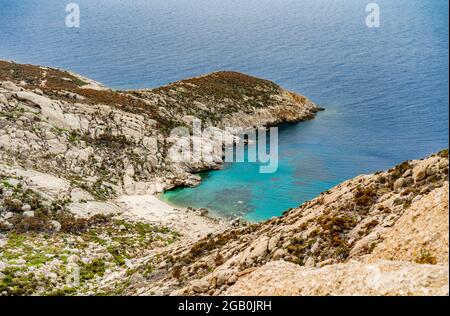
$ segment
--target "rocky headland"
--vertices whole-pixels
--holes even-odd
[[[389,170],[370,175],[362,175],[347,181],[277,218],[253,225],[206,217],[204,210],[176,209],[160,201],[155,194],[174,187],[196,185],[201,180],[195,172],[219,168],[222,163],[221,155],[191,163],[174,160],[169,150],[176,140],[171,133],[174,128],[191,124],[198,117],[213,135],[230,126],[241,132],[251,128],[312,119],[320,108],[305,97],[288,91],[271,82],[234,72],[220,72],[176,82],[160,88],[125,91],[109,89],[94,81],[69,72],[51,68],[0,61],[0,295],[316,295],[368,294],[383,295],[448,295],[448,151],[444,150],[424,159],[405,162]],[[222,135],[227,145],[236,140],[236,133]],[[204,146],[214,145],[216,138],[201,139]]]

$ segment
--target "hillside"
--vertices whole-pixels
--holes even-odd
[[[306,98],[283,89],[274,83],[235,72],[220,72],[176,82],[160,88],[117,92],[81,76],[57,69],[0,61],[0,295],[261,295],[325,295],[360,294],[393,295],[448,295],[448,149],[419,160],[407,161],[389,170],[350,179],[276,218],[256,224],[206,217],[204,210],[176,209],[161,202],[153,195],[173,187],[198,184],[200,177],[194,172],[219,168],[223,157],[184,163],[175,161],[168,150],[175,140],[169,132],[175,127],[190,125],[194,117],[201,118],[204,125],[217,132],[223,127],[234,126],[236,133],[252,127],[312,119],[319,108]],[[212,145],[217,141],[213,137],[204,141],[203,146]],[[236,139],[236,134],[221,135],[231,142]]]
[[[307,295],[330,294],[422,295],[426,293],[448,295],[448,246],[449,242],[448,201],[448,149],[437,154],[421,160],[407,161],[389,170],[369,175],[362,175],[344,182],[297,208],[286,211],[284,216],[261,223],[204,238],[185,250],[168,254],[163,263],[172,265],[171,271],[181,288],[172,294],[248,295],[263,294]],[[374,277],[378,283],[375,288],[369,288],[363,281]],[[289,273],[279,273],[286,268]]]
[[[226,229],[229,225],[224,221],[203,216],[205,211],[178,210],[163,203],[152,195],[174,187],[196,185],[201,179],[195,172],[219,168],[222,163],[222,156],[202,157],[194,161],[176,161],[168,149],[180,138],[171,136],[172,128],[180,127],[192,128],[191,124],[194,118],[202,119],[202,128],[212,132],[210,137],[202,138],[202,147],[233,143],[239,133],[249,128],[312,119],[319,108],[306,98],[288,91],[269,81],[234,72],[224,71],[176,82],[154,89],[123,91],[109,89],[90,79],[60,69],[0,61],[0,293],[11,295],[42,294],[51,291],[59,293],[97,293],[98,279],[128,272],[133,260],[178,244],[188,244],[210,233]],[[80,270],[80,287],[67,289],[64,281],[72,264]],[[224,131],[220,128],[233,127],[234,131]],[[116,286],[110,293],[120,293]]]
[[[175,140],[169,135],[173,127],[190,126],[194,116],[202,120],[204,130],[208,127],[219,128],[230,126],[238,132],[249,128],[311,119],[319,109],[308,99],[283,89],[274,83],[235,72],[219,72],[201,77],[184,80],[151,90],[119,91],[107,89],[92,81],[64,71],[31,65],[23,65],[0,61],[1,128],[0,137],[1,161],[10,161],[23,167],[60,176],[73,182],[97,198],[105,199],[123,192],[130,194],[150,194],[181,185],[198,184],[199,177],[191,173],[220,167],[222,157],[214,156],[212,160],[202,159],[198,162],[176,163],[166,151]],[[224,135],[228,142],[233,140],[232,135]],[[213,143],[218,141],[212,137],[209,141]]]

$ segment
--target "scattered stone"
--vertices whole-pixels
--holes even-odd
[[[231,285],[232,284],[236,283],[238,279],[238,277],[234,274],[228,279],[227,283]]]
[[[209,212],[208,209],[204,208],[200,208],[197,210],[200,216],[207,216]]]
[[[5,95],[0,93],[0,105],[3,104],[3,105],[7,105],[8,103],[8,101]]]
[[[34,211],[24,211],[22,215],[27,218],[34,217],[35,215]]]
[[[305,262],[304,266],[308,268],[313,267],[316,265],[315,259],[312,257],[308,257]]]
[[[5,81],[1,83],[1,87],[7,90],[14,91],[18,91],[22,89],[18,87],[18,86],[13,83],[9,81]]]
[[[404,178],[400,178],[396,180],[393,187],[394,187],[394,190],[397,190],[405,186],[406,184],[406,180]]]
[[[209,288],[209,282],[206,282],[208,281],[201,279],[197,279],[199,280],[195,280],[191,281],[191,286],[193,291],[197,293],[205,293]]]
[[[4,214],[3,217],[5,220],[11,219],[14,215],[14,213],[10,212],[8,212]]]
[[[57,232],[59,232],[60,231],[62,226],[58,221],[54,220],[53,220],[50,222],[52,226],[54,231]]]
[[[275,260],[277,260],[283,258],[287,253],[284,249],[280,248],[281,249],[277,249],[274,253],[272,258]]]

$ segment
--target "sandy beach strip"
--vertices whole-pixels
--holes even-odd
[[[122,216],[129,219],[143,221],[166,226],[180,233],[185,241],[195,241],[212,233],[218,233],[228,228],[229,224],[221,219],[202,216],[191,210],[184,208],[176,208],[154,195],[122,195],[115,201],[123,211]]]

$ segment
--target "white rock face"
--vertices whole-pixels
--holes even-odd
[[[415,167],[414,167],[412,172],[414,181],[417,182],[423,180],[427,175],[427,169],[429,173],[440,160],[440,157],[432,157],[430,158],[425,160],[419,161]]]
[[[25,217],[33,217],[35,216],[34,211],[26,211],[21,214]]]
[[[302,267],[282,261],[271,262],[253,272],[247,276],[240,279],[222,295],[229,296],[255,296],[330,295],[445,295],[449,295],[448,284],[448,266],[440,265],[423,265],[412,263],[385,261],[381,260],[374,263],[367,264],[354,261],[346,263],[327,266],[319,269]]]
[[[4,135],[0,136],[0,149],[4,149],[7,150],[11,148],[11,137],[8,135]]]
[[[257,258],[264,257],[267,252],[268,242],[269,238],[267,236],[263,236],[262,238],[258,240],[251,246],[250,253],[248,257],[249,259],[253,259]]]
[[[156,139],[152,137],[144,137],[143,140],[143,144],[146,149],[148,149],[150,154],[156,154],[158,151],[158,144]]]
[[[5,95],[1,93],[0,94],[0,105],[4,105],[8,104],[8,101]]]
[[[1,87],[7,90],[14,91],[18,91],[22,89],[18,87],[18,86],[13,83],[9,81],[5,81],[1,83]]]
[[[209,283],[205,280],[195,280],[191,282],[192,289],[197,293],[203,293],[207,291],[209,287]]]
[[[51,199],[51,200],[56,199],[59,197],[68,196],[70,191],[70,184],[67,180],[47,174],[31,170],[17,169],[6,169],[6,171],[17,176],[24,178],[24,182],[28,184],[31,189],[35,190],[41,194],[45,197]]]
[[[21,91],[16,93],[17,100],[24,101],[32,106],[39,108],[43,117],[51,124],[57,127],[62,128],[70,128],[70,124],[67,122],[59,105],[58,105],[50,99],[32,92],[26,91]]]

